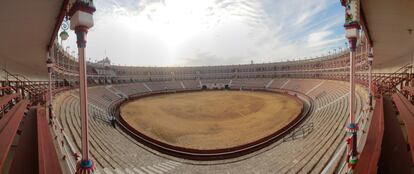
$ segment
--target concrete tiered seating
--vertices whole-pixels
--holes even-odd
[[[167,81],[166,83],[165,81],[165,86],[166,86],[168,90],[183,90],[183,86],[181,85],[181,81]]]
[[[289,79],[273,79],[273,81],[271,85],[270,84],[270,88],[278,89],[282,87],[288,80]]]
[[[163,91],[168,89],[167,84],[166,86],[165,82],[147,82],[145,83],[152,91],[156,92],[157,91]]]
[[[320,171],[325,165],[344,138],[344,127],[346,123],[348,112],[346,92],[345,88],[340,88],[340,89],[332,91],[325,97],[329,98],[326,101],[321,98],[316,100],[322,100],[318,106],[315,117],[309,119],[305,122],[310,122],[314,123],[315,131],[305,138],[306,142],[302,142],[307,145],[301,145],[304,150],[295,157],[295,161],[284,166],[282,171],[291,173],[311,171]],[[331,103],[336,101],[335,105]]]
[[[290,81],[286,83],[286,84],[283,88],[283,89],[287,89],[304,93],[306,94],[308,92],[313,88],[322,83],[322,80],[306,79],[290,79]]]
[[[201,81],[202,85],[215,84],[229,84],[230,80],[228,79],[202,79]]]
[[[262,79],[233,79],[231,85],[232,88],[237,89],[241,88],[241,87],[250,89],[251,88],[265,88],[267,84],[268,84],[271,79],[267,79],[266,78]]]
[[[133,83],[129,84],[115,85],[114,87],[129,96],[134,94],[141,93],[149,92],[149,90],[142,84],[144,83]]]
[[[200,81],[196,80],[184,80],[182,81],[186,89],[197,89],[201,88],[200,83]]]
[[[110,105],[112,103],[116,101],[121,99],[121,97],[113,93],[107,89],[103,86],[98,86],[100,87],[93,87],[88,89],[88,96],[92,103],[104,108],[108,108]]]
[[[123,132],[112,127],[109,123],[99,119],[90,118],[90,136],[91,156],[96,162],[98,169],[98,173],[138,173],[146,171],[154,173],[171,170],[175,168],[179,163],[163,159],[156,156],[137,145],[138,143]],[[60,107],[58,117],[62,125],[64,130],[71,138],[76,146],[78,152],[81,146],[80,141],[80,127],[79,104],[78,98],[70,94],[64,94],[58,97],[56,101]],[[89,110],[90,114],[94,109],[90,104]],[[155,158],[158,160],[151,160]]]
[[[223,171],[231,173],[307,173],[320,173],[331,160],[339,161],[333,157],[337,150],[344,144],[345,133],[344,128],[347,123],[348,115],[348,86],[346,82],[332,81],[292,79],[275,79],[269,88],[279,88],[285,85],[284,89],[298,90],[303,93],[307,93],[314,101],[312,113],[300,124],[304,125],[313,124],[314,128],[307,136],[289,141],[281,140],[266,148],[254,153],[247,158],[236,159],[237,162],[218,165],[194,165],[172,162],[154,154],[159,154],[137,142],[119,129],[112,128],[104,119],[90,119],[91,155],[97,162],[98,172],[139,173],[164,173],[174,169],[174,173],[222,173]],[[54,109],[59,112],[58,117],[67,133],[75,143],[79,150],[80,144],[80,132],[79,103],[78,98],[68,92],[58,98],[60,109]],[[363,109],[367,99],[367,92],[362,88],[358,87],[356,91],[357,121],[364,114]],[[183,81],[184,85],[189,84],[196,87],[196,82]],[[90,105],[90,113],[96,113],[96,108]],[[108,114],[104,107],[98,114]],[[254,80],[248,84],[257,84],[258,80]],[[152,84],[153,88],[158,89],[157,85]],[[171,158],[178,161],[182,159]],[[95,105],[95,101],[90,102]],[[198,163],[193,161],[189,163]]]

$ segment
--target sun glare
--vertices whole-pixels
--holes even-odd
[[[201,33],[214,19],[212,19],[207,16],[209,9],[209,3],[213,3],[211,1],[180,0],[170,4],[156,3],[148,6],[138,15],[133,15],[123,16],[124,19],[130,23],[131,30],[136,30],[147,33],[150,33],[159,37],[168,47],[172,51],[176,50],[185,40],[189,39],[193,36]]]

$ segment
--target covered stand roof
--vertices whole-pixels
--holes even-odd
[[[396,1],[384,0],[362,0],[361,2],[366,24],[374,49],[374,69],[387,72],[391,72],[408,63],[412,63],[412,54],[414,50],[414,0],[400,0]],[[408,30],[412,30],[411,34]]]
[[[6,69],[12,73],[20,74],[33,79],[43,79],[47,76],[46,59],[47,49],[55,29],[56,25],[60,26],[59,18],[62,7],[66,1],[64,0],[38,0],[34,1],[12,0],[0,6],[0,21],[1,25],[0,30],[0,37],[2,40],[0,43],[0,69]]]

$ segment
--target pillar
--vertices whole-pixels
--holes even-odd
[[[369,109],[372,110],[373,110],[372,103],[372,96],[373,98],[372,89],[372,71],[373,55],[373,48],[371,47],[368,55],[369,71],[369,81],[368,85],[369,91]]]
[[[76,174],[89,174],[93,173],[96,167],[93,161],[89,157],[88,124],[88,108],[87,85],[86,62],[85,58],[86,46],[86,38],[88,31],[93,25],[93,12],[96,10],[93,4],[92,0],[76,0],[71,9],[69,13],[71,17],[70,28],[75,31],[77,38],[78,55],[79,71],[79,80],[80,102],[81,129],[81,150],[82,156],[81,160],[77,163]]]
[[[48,54],[48,58],[46,64],[47,62],[48,74],[48,97],[47,101],[49,121],[49,124],[52,124],[53,115],[52,100],[52,74],[53,62],[51,56],[50,58],[50,54]]]
[[[357,43],[359,36],[359,32],[360,28],[359,21],[360,18],[359,13],[359,4],[360,6],[359,0],[341,0],[341,4],[345,7],[345,33],[347,40],[348,38],[350,52],[349,55],[350,64],[349,81],[350,85],[349,106],[349,123],[346,128],[347,133],[351,137],[349,137],[348,162],[348,169],[351,174],[358,160],[357,143],[357,136],[358,126],[355,120],[355,86],[355,65],[356,57]]]

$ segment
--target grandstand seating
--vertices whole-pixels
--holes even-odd
[[[226,49],[226,53],[235,52],[236,57],[226,54],[228,58],[225,62],[234,65],[214,65],[224,61],[214,61],[224,49],[218,49],[218,56],[214,55],[214,49],[204,50],[212,43],[198,44],[183,52],[189,56],[162,63],[177,63],[185,66],[160,67],[143,65],[141,60],[151,58],[137,56],[136,66],[115,64],[107,57],[101,61],[94,61],[95,55],[84,54],[90,52],[86,35],[93,23],[93,13],[98,10],[97,18],[112,11],[99,8],[98,3],[91,0],[60,0],[56,1],[3,1],[2,30],[1,58],[0,109],[0,173],[75,173],[76,164],[80,164],[81,134],[88,135],[89,149],[83,149],[83,154],[88,153],[98,169],[92,173],[102,174],[225,173],[343,173],[367,174],[374,173],[414,173],[414,73],[412,28],[413,0],[393,1],[348,1],[344,0],[319,7],[304,16],[291,15],[286,17],[285,23],[301,30],[306,37],[309,33],[325,34],[312,29],[321,22],[330,27],[337,27],[337,15],[329,16],[337,13],[339,4],[345,7],[346,46],[341,39],[337,40],[338,32],[328,33],[329,37],[317,38],[324,43],[301,49],[303,39],[291,31],[285,31],[286,27],[279,34],[285,42],[255,45],[265,48],[241,50]],[[280,136],[266,144],[234,158],[207,161],[182,158],[156,150],[131,135],[135,134],[118,121],[116,126],[111,125],[112,118],[119,116],[119,106],[125,101],[147,96],[210,89],[271,91],[289,94],[303,100],[306,116],[291,122],[294,126],[282,130]],[[196,9],[211,11],[199,24],[229,18],[237,18],[235,23],[259,28],[248,33],[258,33],[263,23],[266,31],[279,31],[273,19],[284,18],[288,13],[273,12],[270,3],[232,2],[217,0],[207,7],[196,5]],[[347,149],[354,142],[344,128],[353,120],[348,120],[350,115],[355,115],[357,134],[357,148]],[[88,120],[81,124],[80,113],[79,90],[89,86],[81,101],[87,100]],[[110,2],[117,9],[131,11],[127,6],[134,5],[140,10],[149,3],[141,2],[135,4]],[[151,5],[142,16],[150,19],[161,6],[166,6],[165,1]],[[275,38],[274,32],[263,32],[252,39],[259,41],[273,41],[264,37]],[[73,46],[73,37],[67,41],[69,27],[75,30],[78,47],[77,56]],[[355,101],[350,100],[350,90],[355,82],[359,84],[355,88]],[[131,42],[127,48],[136,47],[146,49],[148,45]],[[180,24],[170,20],[178,16],[170,14],[167,21],[161,19],[161,23]],[[178,44],[184,48],[200,37]],[[329,17],[318,22],[306,22],[322,16]],[[88,130],[81,132],[81,125],[89,124]],[[218,10],[229,13],[210,16]],[[258,63],[258,61],[279,60],[281,62]],[[359,161],[355,164],[353,160],[355,149]],[[248,61],[252,55],[254,60],[247,64],[235,64]],[[297,51],[289,53],[291,43]],[[220,34],[212,37],[228,40]],[[204,56],[207,61],[193,61]],[[348,106],[355,102],[355,112]],[[303,11],[315,5],[309,4]],[[296,4],[287,3],[288,8]],[[368,99],[368,85],[371,93]],[[319,41],[309,40],[313,44]],[[332,37],[336,42],[329,42]],[[297,56],[308,54],[303,58]],[[267,58],[261,57],[270,53]],[[91,46],[97,48],[102,45]]]
[[[17,133],[20,124],[23,118],[26,108],[29,104],[29,100],[22,100],[18,102],[17,102],[15,106],[11,108],[11,110],[5,114],[3,118],[0,119],[0,172],[2,169],[4,164],[5,164],[8,153],[11,147]]]
[[[153,91],[161,91],[168,90],[168,88],[164,82],[150,82],[148,83],[144,83]]]
[[[0,108],[2,111],[4,107],[8,104],[12,102],[13,102],[13,100],[20,97],[20,94],[18,93],[14,93],[12,94],[11,94],[0,97]]]
[[[408,141],[411,151],[412,160],[414,163],[414,106],[408,99],[404,97],[401,93],[397,92],[392,95],[392,98],[399,112],[400,117],[404,123],[405,124],[405,128],[407,133]]]
[[[239,88],[265,88],[267,84],[268,84],[271,79],[262,78],[258,78],[256,79],[233,79],[231,85],[231,87],[236,89]]]
[[[49,132],[48,122],[46,116],[46,110],[40,107],[36,109],[36,115],[37,139],[38,137],[37,145],[39,173],[49,173],[58,174],[62,173],[62,169],[61,169],[56,151],[53,143],[53,139],[50,130]]]
[[[134,83],[130,84],[124,84],[113,86],[117,89],[123,92],[127,95],[129,96],[135,94],[149,92],[149,90],[142,84],[144,83]]]
[[[167,89],[170,90],[183,90],[183,86],[181,85],[181,81],[167,81],[164,83]]]
[[[401,130],[406,129],[401,125],[402,121],[398,118],[397,111],[399,108],[394,105],[392,101],[392,97],[388,95],[383,95],[384,111],[384,129],[383,138],[381,146],[381,150],[380,159],[376,167],[378,168],[379,173],[410,173],[410,170],[412,170],[412,164],[411,166],[412,159],[410,159],[411,155],[409,152],[409,147],[407,144],[406,134]],[[375,167],[374,165],[370,167]]]
[[[200,83],[200,81],[196,80],[184,80],[182,81],[185,88],[186,89],[197,89],[201,88]]]
[[[203,86],[204,85],[219,84],[229,84],[230,80],[231,79],[204,79],[200,80]]]
[[[270,84],[270,88],[279,89],[290,80],[286,79],[273,79],[273,81],[271,85]]]
[[[268,173],[274,171],[289,173],[304,172],[319,173],[328,166],[330,170],[335,169],[342,157],[342,153],[336,156],[341,145],[345,143],[344,127],[347,123],[348,113],[348,83],[340,81],[304,79],[274,79],[269,86],[269,90],[277,90],[281,88],[306,94],[313,99],[312,112],[301,125],[313,124],[314,129],[305,137],[283,142],[283,139],[246,157],[239,157],[247,159],[238,162],[219,165],[199,167],[183,163],[188,161],[180,159],[167,160],[160,154],[137,142],[118,127],[113,129],[106,118],[110,115],[111,102],[119,101],[121,98],[107,91],[103,85],[89,88],[90,97],[89,110],[90,115],[101,115],[90,117],[90,141],[92,158],[96,160],[99,172],[104,173],[116,172],[120,173],[143,172],[161,173],[172,170],[176,173],[186,173],[201,172],[220,173],[224,167],[227,171],[236,173],[242,170],[249,173]],[[80,148],[80,132],[79,103],[77,94],[74,90],[63,92],[56,96],[55,105],[54,111],[68,138],[75,145],[78,152]],[[356,91],[357,116],[366,117],[367,113],[363,112],[364,106],[367,101],[367,91],[362,87],[358,87]],[[234,80],[238,86],[261,87],[273,79],[252,79]],[[153,90],[164,90],[163,85],[169,85],[170,89],[184,90],[179,80],[166,83],[152,82],[145,83]],[[138,92],[148,92],[142,83],[132,83],[131,84],[113,85],[113,87],[129,95],[134,94],[130,87],[139,87]],[[199,82],[195,80],[182,81],[185,87],[194,89],[198,87]],[[229,84],[230,80],[201,80],[201,83],[225,82]],[[328,165],[328,162],[334,160],[334,164]]]

